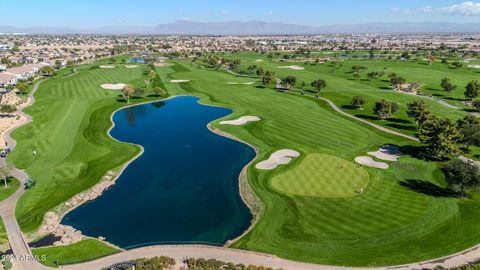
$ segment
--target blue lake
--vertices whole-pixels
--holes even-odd
[[[126,62],[133,63],[143,63],[145,62],[144,58],[138,57],[133,57],[127,60],[129,61]]]
[[[115,125],[111,132],[111,136],[121,141],[134,143],[144,146],[144,153],[127,167],[114,186],[97,199],[78,208],[67,214],[61,224],[71,225],[91,237],[104,236],[106,240],[123,248],[164,243],[204,243],[221,244],[240,235],[250,224],[252,216],[239,194],[238,177],[243,167],[256,156],[254,150],[245,144],[214,134],[207,127],[207,123],[232,113],[229,109],[200,105],[197,97],[177,97],[166,101],[140,105],[123,109],[114,114],[113,118]]]

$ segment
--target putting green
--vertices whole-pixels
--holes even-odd
[[[322,154],[311,154],[306,156],[304,160],[295,168],[279,175],[273,178],[271,183],[275,190],[285,193],[303,196],[332,198],[349,197],[358,195],[361,189],[366,187],[368,183],[369,177],[368,173],[363,169],[348,161],[334,156]]]

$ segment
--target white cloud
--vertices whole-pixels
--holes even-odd
[[[182,17],[181,21],[182,20],[186,21],[190,21],[193,20],[189,17]]]
[[[265,13],[266,14],[264,15],[269,17],[274,15],[274,12],[273,11],[269,11]]]
[[[398,8],[393,8],[391,12],[392,15],[398,15],[421,14],[436,14],[456,16],[480,16],[480,2],[468,1],[462,3],[444,7],[430,7],[430,6],[415,8],[404,8],[406,9]]]
[[[220,13],[225,16],[229,16],[232,14],[230,13],[232,12],[226,11],[225,10]]]

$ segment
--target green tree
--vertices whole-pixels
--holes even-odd
[[[472,106],[478,111],[480,111],[480,100],[476,100],[472,102]]]
[[[282,79],[281,80],[282,85],[283,89],[289,89],[295,85],[297,80],[296,77],[292,76],[288,76]]]
[[[420,100],[417,100],[407,104],[407,115],[412,118],[414,119],[418,126],[417,130],[421,130],[420,129],[424,123],[428,120],[430,116],[430,112],[428,110],[424,101]]]
[[[420,130],[419,138],[422,143],[426,145],[427,154],[431,156],[432,158],[441,159],[447,158],[449,156],[456,156],[460,154],[460,150],[457,143],[461,141],[462,135],[458,129],[456,123],[451,120],[447,118],[439,118],[432,116],[425,122]]]
[[[266,71],[264,75],[262,77],[262,85],[265,87],[272,83],[274,79],[275,74],[273,73],[275,72],[270,71]]]
[[[376,72],[371,72],[367,73],[367,78],[370,80],[372,80],[376,78],[381,77],[380,74],[382,73]]]
[[[25,93],[27,88],[27,84],[24,82],[19,82],[16,84],[16,88],[19,93],[23,94]]]
[[[13,166],[11,165],[7,165],[5,166],[0,168],[0,178],[4,183],[5,188],[9,187],[8,186],[8,178],[11,177],[13,169]]]
[[[480,83],[478,80],[474,80],[474,81],[469,82],[466,87],[465,96],[467,98],[470,100],[472,100],[479,97],[480,93]]]
[[[262,76],[266,73],[265,72],[264,68],[260,66],[260,67],[257,68],[256,72],[257,76],[261,77]]]
[[[459,159],[455,159],[450,162],[442,168],[442,172],[444,173],[446,182],[447,182],[449,188],[454,191],[460,193],[461,197],[465,197],[465,191],[467,188],[478,187],[480,184],[480,174],[479,169],[476,165],[471,162],[466,162]]]
[[[363,107],[367,102],[367,101],[364,97],[358,96],[353,96],[351,101],[350,104],[354,107],[358,109],[363,108]]]
[[[374,114],[378,116],[379,118],[383,120],[391,117],[393,113],[392,106],[392,102],[388,101],[384,99],[380,99],[382,100],[376,102],[373,109]]]
[[[154,87],[152,90],[155,96],[165,96],[167,95],[167,91],[164,89],[160,87]]]
[[[131,85],[126,85],[122,90],[122,95],[124,99],[128,104],[131,97],[132,99],[135,90],[134,89]]]
[[[0,106],[0,112],[3,114],[9,115],[17,111],[17,109],[15,105],[5,104],[1,105]]]
[[[311,85],[317,92],[317,97],[319,97],[320,91],[327,86],[327,82],[325,80],[321,79],[317,79],[311,83]]]
[[[450,94],[455,90],[457,86],[452,84],[448,78],[444,78],[441,80],[441,84],[440,84],[443,90]]]
[[[360,78],[360,71],[365,70],[368,68],[363,66],[357,65],[355,65],[351,67],[351,69],[353,73],[354,78],[357,80]]]
[[[390,81],[390,85],[393,87],[406,83],[406,79],[394,73],[392,73],[389,75]]]
[[[54,65],[55,69],[60,69],[62,66],[62,61],[57,59],[56,61],[55,59]]]
[[[452,67],[455,69],[459,69],[459,68],[463,67],[463,63],[462,65],[461,63],[457,61],[452,63]]]
[[[45,76],[52,76],[54,74],[55,70],[50,66],[45,66],[39,69],[39,71],[40,75]]]
[[[473,145],[480,146],[480,119],[472,115],[468,115],[464,117],[464,118],[457,121],[457,127],[460,132],[462,135],[461,143],[463,144],[468,152],[469,146]]]

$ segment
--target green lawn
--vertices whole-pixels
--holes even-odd
[[[8,240],[6,232],[4,222],[3,224],[3,220],[0,216],[0,245],[3,245],[8,243]],[[6,246],[6,250],[7,249],[10,247]]]
[[[186,61],[172,61],[171,66],[156,68],[170,94],[198,95],[203,103],[231,108],[235,111],[228,119],[244,115],[258,115],[263,120],[243,126],[220,126],[221,118],[213,122],[213,127],[229,133],[257,147],[260,151],[257,161],[266,159],[273,151],[286,148],[299,151],[303,155],[290,164],[271,171],[261,171],[251,167],[247,171],[249,184],[265,206],[255,227],[231,246],[237,248],[264,252],[290,259],[318,263],[351,266],[375,266],[400,264],[443,256],[468,248],[480,242],[480,195],[472,191],[471,198],[463,200],[442,196],[445,185],[439,163],[425,161],[406,155],[387,170],[355,168],[354,158],[388,143],[406,147],[415,142],[382,132],[336,113],[327,103],[313,98],[279,92],[255,85],[231,85],[227,82],[252,82],[254,78],[236,77],[225,72],[201,68]],[[24,231],[30,232],[38,228],[44,213],[81,191],[95,184],[106,171],[119,166],[139,152],[137,147],[112,140],[105,134],[111,124],[109,114],[125,104],[118,101],[118,92],[100,89],[102,83],[129,83],[139,86],[143,84],[142,68],[129,70],[118,65],[116,69],[98,69],[96,64],[78,67],[79,74],[71,77],[48,80],[40,87],[35,105],[26,111],[34,117],[34,122],[13,134],[20,144],[8,159],[18,167],[23,168],[37,181],[37,186],[22,197],[17,208],[17,216]],[[318,78],[325,78],[329,85],[322,94],[340,106],[348,105],[352,95],[365,95],[370,103],[364,111],[345,110],[377,123],[408,134],[415,134],[414,124],[405,114],[406,103],[419,98],[379,88],[389,83],[381,81],[352,80],[348,71],[354,60],[345,61],[342,68],[331,74],[328,65],[305,66],[305,70],[298,71],[275,69],[280,63],[270,61],[265,55],[249,53],[228,56],[243,59],[242,65],[255,63],[276,71],[278,76],[294,75],[308,82]],[[425,88],[434,87],[446,74],[458,83],[472,79],[477,75],[468,69],[451,70],[437,63],[431,66],[418,63],[386,61],[363,61],[372,70],[386,67],[388,71],[394,71],[410,80],[421,80]],[[371,107],[376,99],[386,98],[399,103],[400,109],[392,120],[380,121],[372,117]],[[426,100],[431,112],[457,120],[467,112],[446,107],[432,100]],[[368,174],[368,183],[362,196],[346,196],[361,186],[352,186],[352,175],[365,183]],[[275,189],[272,183],[299,179],[306,181],[304,186],[290,186],[285,182]],[[318,191],[314,196],[305,194],[312,180],[323,178],[322,184],[310,189]],[[179,84],[170,83],[169,79],[188,79],[192,82]],[[461,106],[461,102],[439,96],[448,102]],[[39,153],[35,158],[31,154],[34,148]],[[296,176],[312,175],[312,179]],[[324,171],[336,178],[327,178]],[[453,97],[460,98],[460,93],[454,93]]]
[[[13,177],[9,177],[7,181],[7,187],[5,187],[4,181],[0,181],[0,201],[2,201],[6,199],[16,192],[17,190],[20,186],[20,181],[17,179]]]
[[[57,267],[60,265],[73,264],[92,260],[113,254],[119,252],[119,250],[103,243],[97,240],[89,239],[67,246],[63,246],[39,248],[33,249],[32,253],[40,258],[40,262],[47,266],[53,267]]]
[[[334,156],[321,154],[309,154],[303,159],[299,165],[294,168],[276,176],[271,181],[272,187],[281,192],[294,195],[314,197],[333,198],[350,197],[358,195],[361,189],[366,187],[368,183],[369,175],[365,170],[351,162],[345,160]]]
[[[467,200],[437,196],[431,190],[442,190],[445,184],[437,163],[424,161],[407,156],[394,163],[385,171],[368,168],[369,182],[364,194],[346,198],[323,198],[304,196],[292,196],[274,189],[270,183],[273,178],[301,165],[301,161],[266,172],[252,168],[248,170],[249,182],[253,189],[265,204],[265,208],[257,224],[247,235],[233,243],[231,247],[260,251],[291,259],[327,264],[354,266],[373,266],[399,264],[428,259],[453,253],[480,243],[476,233],[480,229],[479,200],[477,196]],[[228,85],[228,81],[248,82],[256,79],[238,77],[222,72],[197,68],[180,62],[170,67],[159,69],[163,78],[192,79],[190,83],[182,85],[166,84],[171,93],[193,94],[202,97],[202,102],[233,108],[235,112],[232,118],[243,115],[259,115],[262,121],[239,127],[221,126],[216,120],[212,126],[230,133],[260,148],[259,160],[265,160],[271,152],[284,148],[294,149],[306,155],[320,153],[334,156],[353,163],[355,157],[377,149],[386,143],[393,143],[402,146],[411,145],[412,141],[388,135],[337,114],[324,102],[313,99],[248,85]],[[343,93],[334,89],[341,87],[345,93],[345,102],[368,82],[358,82],[340,78],[330,81],[323,95]],[[388,97],[399,103],[402,111],[415,97],[388,91],[375,91],[375,98]],[[432,111],[446,117],[459,118],[467,113],[447,108],[433,101],[428,103]],[[324,77],[325,73],[307,70],[300,71],[276,70],[283,75],[294,74],[305,81]],[[409,121],[403,111],[398,113],[398,121]],[[252,55],[244,61],[248,65],[250,60],[253,62],[262,55]],[[396,129],[409,135],[414,132],[400,128]],[[264,65],[277,65],[264,58]],[[386,126],[390,121],[374,121]]]
[[[26,170],[31,178],[37,180],[36,186],[21,197],[17,205],[16,214],[21,228],[26,232],[33,232],[41,223],[44,214],[56,206],[97,183],[107,171],[118,167],[139,153],[139,147],[112,140],[107,133],[111,125],[110,115],[117,109],[125,105],[124,101],[119,101],[120,91],[102,89],[100,85],[106,83],[127,83],[139,87],[144,87],[144,67],[132,69],[125,68],[123,64],[118,64],[116,69],[102,69],[97,66],[106,63],[106,59],[95,64],[76,67],[79,74],[69,77],[57,77],[49,79],[42,83],[35,95],[36,100],[35,104],[24,111],[33,117],[33,123],[15,131],[12,135],[19,143],[16,149],[9,155],[8,160],[18,168]],[[150,100],[154,98],[131,99],[131,103]],[[37,156],[32,155],[33,150],[37,150]]]

